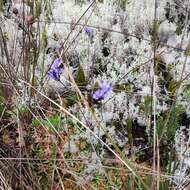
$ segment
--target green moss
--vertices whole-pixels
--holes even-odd
[[[43,119],[39,120],[35,119],[32,120],[32,124],[33,126],[37,126],[42,124],[47,127],[48,130],[50,131],[54,131],[54,127],[53,129],[54,126],[57,130],[61,122],[61,116],[59,114],[55,114],[50,116],[46,119],[42,120]]]
[[[0,0],[0,11],[2,11],[4,6],[5,6],[6,0]]]
[[[104,73],[107,71],[107,68],[105,64],[104,65],[101,58],[98,58],[95,63],[94,68],[94,69],[93,73],[96,75]]]
[[[175,32],[177,35],[181,35],[182,34],[182,30],[183,30],[185,24],[185,20],[186,16],[182,14],[180,16],[179,14],[179,19],[177,23],[176,24],[177,26]]]
[[[26,4],[31,8],[33,8],[33,4],[32,0],[26,0]]]
[[[75,2],[76,4],[81,6],[86,3],[85,0],[75,0]]]
[[[182,94],[181,94],[184,98],[189,99],[190,97],[190,84],[188,83],[184,84],[183,87]]]
[[[46,28],[44,28],[44,30],[42,32],[42,47],[44,50],[47,46],[48,42],[48,37]]]
[[[107,31],[105,31],[102,36],[101,40],[104,45],[106,39],[109,38],[110,33]]]
[[[144,113],[146,118],[151,114],[152,99],[152,97],[150,96],[145,96],[143,101],[140,105],[140,110]]]
[[[80,138],[79,147],[80,147],[80,151],[83,152],[89,152],[90,149],[91,151],[91,144],[87,141],[88,140],[84,138]]]
[[[133,143],[133,137],[132,133],[133,127],[133,122],[131,118],[130,117],[127,121],[127,132],[129,140],[129,143],[132,147]]]
[[[67,151],[68,152],[64,152],[64,158],[67,159],[72,158],[72,156],[71,152]]]
[[[190,56],[190,44],[187,45],[184,55],[185,54],[186,56]]]
[[[36,4],[34,12],[34,17],[37,18],[40,16],[41,12],[41,8],[42,4],[41,6],[41,1],[37,1]]]
[[[155,62],[154,71],[157,76],[159,76],[159,84],[163,90],[165,87],[169,94],[169,98],[172,100],[174,97],[179,86],[179,81],[174,80],[172,73],[173,69],[173,65],[170,65],[166,66],[166,63],[162,61],[161,57],[159,56],[160,55],[156,56]]]
[[[35,144],[37,145],[33,145],[32,152],[33,157],[34,155],[34,158],[42,158],[43,154],[43,150],[39,144]]]
[[[83,87],[86,86],[87,83],[84,71],[82,66],[80,64],[79,66],[76,74],[75,81],[76,83],[79,87],[79,89],[81,85]]]
[[[66,106],[67,107],[71,107],[72,106],[79,101],[78,96],[75,94],[69,94],[64,100],[64,102]]]
[[[126,5],[129,3],[128,0],[118,0],[120,8],[124,11],[126,10]]]
[[[130,85],[126,84],[115,84],[117,85],[113,86],[113,91],[117,93],[118,91],[121,92],[130,92],[131,90],[131,89]]]
[[[149,33],[151,36],[151,43],[154,44],[154,42],[159,40],[159,38],[157,34],[158,31],[161,23],[161,21],[157,20],[155,20],[154,22],[153,20],[153,24],[152,24],[149,29]]]
[[[166,67],[164,63],[163,63],[159,54],[155,56],[155,60],[154,71],[156,75],[161,75],[159,74],[163,72],[164,70],[165,72]]]

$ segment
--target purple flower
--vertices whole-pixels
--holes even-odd
[[[108,93],[112,91],[112,85],[107,83],[107,82],[102,80],[99,84],[99,89],[95,91],[92,95],[93,99],[96,100],[101,100],[105,98]]]
[[[56,58],[51,66],[51,69],[56,69],[60,67],[62,63],[61,59],[60,58]]]
[[[89,36],[91,36],[91,35],[93,31],[91,27],[85,26],[84,29],[85,33]]]
[[[60,67],[62,63],[61,60],[62,59],[56,58],[51,66],[50,70],[48,72],[48,76],[53,79],[57,81],[61,80],[60,79],[60,76],[63,70],[64,69]]]
[[[53,79],[57,81],[61,80],[60,79],[60,75],[62,71],[62,69],[57,69],[55,70],[51,70],[48,72],[48,76]]]

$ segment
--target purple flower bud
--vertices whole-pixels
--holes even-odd
[[[57,60],[56,58],[51,66],[50,70],[48,72],[48,76],[53,79],[57,81],[61,80],[60,79],[60,76],[63,70],[64,69],[60,67],[62,62],[61,63],[61,59],[57,58]]]
[[[107,83],[106,81],[101,81],[99,84],[99,89],[95,91],[92,95],[93,99],[96,100],[101,100],[105,98],[107,94],[111,92],[112,90],[112,85]]]
[[[89,36],[91,35],[93,31],[91,27],[85,26],[84,29],[85,33]]]

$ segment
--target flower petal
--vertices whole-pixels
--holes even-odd
[[[102,81],[99,82],[99,89],[94,92],[92,96],[94,98],[92,99],[99,100],[104,99],[107,95],[109,93],[112,91],[112,85],[108,83],[107,82],[102,80]]]
[[[51,66],[51,69],[56,69],[60,67],[61,66],[61,62],[62,63],[60,58],[56,58]]]
[[[84,27],[84,30],[86,34],[90,36],[91,35],[93,30],[92,29],[91,27],[86,27],[88,26]]]

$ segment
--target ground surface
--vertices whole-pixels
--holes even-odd
[[[186,0],[161,0],[157,1],[143,0],[50,0],[33,1],[9,0],[0,2],[0,119],[0,167],[0,184],[2,189],[40,189],[44,190],[79,189],[93,189],[150,190],[189,189],[190,152],[189,148],[190,142],[190,103],[190,43],[189,39],[190,21],[190,2]]]

